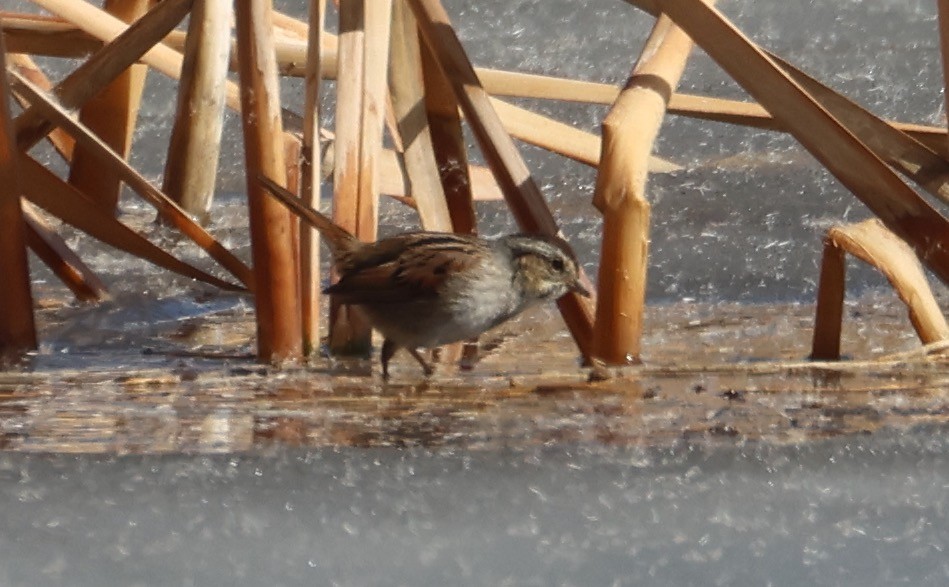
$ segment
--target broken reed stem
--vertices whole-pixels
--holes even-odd
[[[100,301],[109,297],[107,288],[101,280],[79,257],[68,245],[50,224],[27,202],[21,202],[26,231],[26,237],[29,247],[37,256],[68,288],[79,301],[86,302]],[[21,157],[20,166],[24,181],[29,177],[29,173],[23,173],[23,160]],[[88,206],[93,207],[95,203],[87,202]],[[32,185],[25,189],[33,189]]]
[[[299,194],[301,187],[301,160],[302,142],[300,138],[288,133],[282,133],[286,181],[285,188],[295,194]],[[299,286],[300,272],[300,250],[299,246],[301,229],[301,221],[294,213],[290,219],[290,240],[293,245],[293,264],[297,271],[297,282]]]
[[[665,114],[667,101],[682,75],[692,46],[690,38],[667,17],[661,16],[656,22],[630,78],[602,125],[602,151],[593,202],[604,216],[602,251],[598,277],[598,300],[594,330],[594,355],[604,361],[615,365],[639,362],[644,310],[649,237],[650,206],[645,196],[649,157]]]
[[[84,0],[30,0],[74,24],[90,35],[104,42],[109,42],[119,36],[129,28],[120,20]],[[184,59],[181,52],[162,43],[152,44],[151,48],[142,54],[139,61],[175,80],[180,79]],[[226,87],[227,106],[236,111],[240,111],[240,95],[236,84],[228,80]],[[189,10],[193,0],[164,0],[149,12],[158,10],[167,5],[177,5],[186,4]],[[182,34],[168,33],[179,40],[177,46],[183,48],[186,36]],[[138,36],[145,36],[143,31]]]
[[[157,266],[226,290],[243,291],[242,287],[217,278],[181,261],[150,242],[115,218],[113,214],[97,206],[85,195],[26,154],[21,154],[19,165],[23,181],[23,196],[54,216],[104,243],[150,262]],[[67,273],[83,279],[75,284],[66,281],[80,299],[106,297],[104,286],[63,243],[62,247],[70,256],[56,263],[65,267],[75,267]],[[57,245],[47,236],[43,239],[50,243],[47,249],[54,250]],[[28,214],[30,208],[24,205],[24,215]],[[61,239],[54,231],[51,236]]]
[[[286,181],[277,71],[273,48],[272,6],[270,0],[242,0],[235,5],[240,85],[251,240],[255,279],[255,301],[259,359],[266,362],[277,363],[300,360],[303,352],[299,297],[298,273],[295,264],[295,243],[291,242],[291,214],[283,205],[268,196],[257,178],[261,174],[284,186]]]
[[[928,344],[949,339],[949,327],[933,294],[917,257],[907,243],[885,228],[877,218],[855,224],[834,227],[829,230],[825,244],[825,257],[822,268],[814,335],[813,358],[839,359],[839,346],[844,290],[844,253],[849,253],[883,273],[907,308],[912,325],[923,343]]]
[[[6,72],[7,68],[6,52],[2,37],[0,37],[0,224],[3,228],[0,232],[0,272],[4,277],[4,286],[0,289],[0,361],[6,362],[20,358],[24,353],[37,347],[37,339],[34,321],[29,269],[27,259],[25,233],[21,204],[17,164],[19,156],[14,141],[12,118],[9,105],[11,94]]]
[[[840,350],[846,278],[845,251],[834,243],[829,236],[825,238],[817,295],[811,357],[815,360],[839,360]]]
[[[322,46],[325,35],[325,0],[309,0],[309,24],[307,32],[308,46],[305,82],[304,123],[301,150],[301,198],[303,203],[318,210],[321,191],[320,146],[320,87],[322,76]],[[306,224],[300,224],[300,261],[301,313],[304,354],[308,357],[318,349],[320,340],[320,304],[321,296],[320,243],[318,231]]]
[[[71,250],[67,244],[43,218],[27,202],[21,202],[25,224],[27,245],[73,293],[81,301],[89,301],[102,299],[108,296],[106,287],[95,273]],[[54,86],[28,55],[19,54],[9,54],[8,61],[13,70],[48,92]],[[76,141],[61,128],[56,128],[46,137],[65,161],[70,162]],[[18,166],[24,192],[32,188],[22,157]],[[15,93],[16,98],[23,108],[29,108],[29,101]]]
[[[80,112],[80,121],[122,157],[127,158],[130,151],[147,70],[146,65],[136,64],[126,69],[101,91],[92,96],[83,106]],[[69,182],[92,197],[101,206],[116,213],[121,189],[121,182],[114,170],[100,168],[97,158],[79,146],[74,152],[70,167]],[[147,12],[150,0],[104,0],[104,10],[126,22],[132,22]]]
[[[614,102],[621,88],[608,84],[485,68],[474,68],[486,90],[492,95],[559,100],[610,105]],[[40,55],[66,57],[82,57],[101,47],[101,42],[62,19],[0,11],[6,17],[3,25],[10,51]],[[757,103],[678,93],[671,95],[668,113],[705,120],[784,132],[788,129]],[[305,77],[306,44],[295,41],[277,40],[278,67],[285,76]],[[894,121],[886,122],[941,154],[946,153],[947,128]],[[336,79],[337,37],[327,33],[324,39],[323,71],[326,79]],[[185,41],[185,34],[173,30],[163,41],[168,46],[182,51]],[[302,22],[292,30],[301,40]],[[626,0],[634,5],[642,2]]]
[[[360,169],[359,176],[357,236],[364,241],[375,241],[378,227],[379,173],[382,140],[387,100],[388,61],[391,29],[392,0],[364,0],[364,38],[363,97],[360,136],[359,163]]]
[[[425,114],[425,95],[418,32],[414,16],[404,2],[396,2],[393,8],[393,29],[391,37],[390,71],[389,84],[393,110],[400,135],[403,139],[403,158],[407,175],[423,229],[427,230],[449,232],[452,226],[436,162],[428,120]]]
[[[457,139],[462,137],[456,104],[446,83],[439,79],[445,86],[444,91],[436,96],[423,74],[422,53],[416,20],[410,8],[403,2],[396,2],[393,8],[393,24],[389,86],[391,99],[391,108],[399,134],[403,140],[402,149],[406,175],[411,186],[411,194],[418,212],[422,228],[426,230],[450,232],[455,228],[442,181],[451,174],[462,175],[465,180],[452,194],[453,212],[459,217],[458,232],[475,233],[474,211],[463,144],[451,136],[447,151],[445,142],[440,143],[440,155],[443,159],[460,149],[461,159],[458,165],[444,167],[446,174],[440,174],[431,131],[426,98],[430,96],[434,102],[447,103],[446,109],[451,110],[447,128],[457,129]],[[441,350],[435,360],[448,363],[457,361],[464,352],[463,343],[455,343]],[[441,78],[441,74],[436,65],[431,63],[428,70]]]
[[[184,50],[185,55],[178,92],[177,107],[167,155],[162,190],[174,201],[203,224],[207,224],[214,193],[223,126],[229,56],[233,0],[195,0],[189,22],[188,34]]]
[[[138,59],[156,51],[155,43],[165,34],[180,22],[190,9],[192,0],[165,0],[131,26],[125,27],[114,17],[76,0],[75,4],[68,4],[72,9],[81,8],[79,15],[85,19],[95,19],[94,14],[87,14],[89,10],[116,21],[119,31],[113,27],[107,37],[109,42],[56,86],[52,91],[65,109],[72,110],[83,104],[106,86]],[[15,123],[16,141],[20,150],[26,151],[49,133],[54,126],[33,108],[27,109],[17,117]],[[53,2],[48,9],[62,7],[58,2]],[[71,17],[73,12],[66,12]]]
[[[541,193],[509,135],[505,131],[458,38],[441,3],[437,0],[409,0],[425,41],[448,79],[487,161],[497,177],[509,206],[521,228],[526,232],[554,235],[560,231]],[[572,292],[560,299],[558,305],[574,339],[584,356],[589,357],[592,349],[592,307],[589,301]],[[589,280],[581,272],[581,281],[589,285]]]
[[[795,138],[859,199],[871,209],[892,231],[912,245],[920,259],[945,283],[949,283],[949,222],[908,186],[867,147],[811,97],[768,56],[741,33],[718,11],[701,0],[664,0],[661,7],[680,26],[743,87],[776,117],[786,124]],[[644,0],[626,0],[635,3],[654,8],[653,4]]]
[[[12,68],[45,92],[52,92],[54,87],[52,83],[37,65],[29,56],[22,54],[8,54],[8,62]],[[75,144],[75,140],[60,128],[54,128],[46,137],[57,152],[67,163],[71,161]],[[16,95],[18,101],[23,108],[28,108],[30,103]]]
[[[944,203],[949,203],[949,163],[944,158],[835,91],[807,75],[779,57],[771,55],[772,59],[792,78],[844,126],[878,156],[898,171]]]
[[[440,68],[428,44],[421,43],[420,48],[420,59],[424,88],[423,100],[425,117],[431,137],[436,168],[447,205],[453,231],[466,234],[477,234],[477,223],[473,201],[471,173],[461,122],[459,105],[451,85]],[[417,22],[413,17],[418,38]]]
[[[339,70],[346,73],[337,79],[335,160],[334,181],[333,219],[338,225],[359,237],[359,210],[361,162],[361,136],[363,125],[365,86],[365,43],[364,0],[341,0],[339,4]],[[371,329],[367,319],[357,307],[339,304],[335,297],[331,295],[329,322],[329,345],[332,352],[342,354],[368,355],[371,349]]]
[[[207,252],[209,256],[240,280],[247,288],[253,290],[254,284],[253,275],[246,265],[205,230],[197,224],[163,193],[144,178],[123,159],[77,121],[53,99],[15,72],[10,72],[17,85],[17,91],[24,94],[41,116],[47,118],[62,127],[74,137],[78,143],[99,156],[102,163],[118,170],[124,182],[147,202],[153,206],[163,218]]]

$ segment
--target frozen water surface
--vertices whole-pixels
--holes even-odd
[[[944,551],[949,535],[944,501],[949,477],[946,436],[943,428],[922,428],[911,433],[855,436],[798,446],[677,444],[659,449],[630,449],[580,444],[531,449],[504,448],[490,451],[346,449],[236,456],[90,457],[8,454],[0,456],[0,504],[5,527],[0,537],[0,581],[5,585],[356,585],[945,585],[949,577]]]
[[[670,116],[658,141],[657,154],[685,166],[684,171],[650,177],[653,226],[644,359],[654,370],[589,387],[558,322],[541,311],[485,338],[486,358],[469,374],[448,374],[423,386],[411,361],[398,361],[392,387],[370,377],[368,364],[319,362],[307,371],[276,373],[254,365],[250,300],[196,287],[67,232],[71,242],[109,284],[114,299],[97,307],[78,305],[35,263],[43,345],[26,374],[0,373],[0,585],[842,585],[946,585],[947,427],[949,403],[944,365],[919,370],[898,366],[843,373],[822,370],[664,373],[661,365],[806,358],[822,233],[831,225],[866,218],[868,211],[787,136]],[[883,116],[910,122],[945,124],[935,5],[931,0],[829,1],[723,0],[718,4],[753,39]],[[618,84],[625,79],[652,21],[619,0],[587,3],[544,0],[472,2],[444,2],[475,64]],[[915,348],[905,315],[874,272],[855,266],[848,276],[852,302],[845,320],[844,352],[861,358]],[[522,151],[588,270],[595,271],[599,219],[590,206],[594,171],[526,146]],[[238,117],[228,114],[213,232],[248,259],[242,158]],[[131,160],[152,178],[161,173],[174,101],[174,84],[154,73],[149,79]],[[742,99],[744,93],[699,51],[694,53],[679,90]],[[607,107],[520,100],[520,104],[596,132]],[[157,240],[173,244],[147,207],[127,197],[122,218]],[[502,203],[480,205],[483,232],[495,235],[513,228]],[[385,201],[383,231],[410,225],[411,213]],[[284,101],[293,109],[302,103],[302,84],[287,80]],[[175,252],[210,270],[213,265],[181,242]],[[277,7],[301,15],[303,0],[277,0]]]

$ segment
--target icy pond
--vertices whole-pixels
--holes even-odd
[[[949,461],[949,368],[906,366],[898,358],[919,346],[901,307],[881,276],[854,263],[849,270],[843,352],[855,359],[895,357],[884,364],[849,369],[767,368],[768,360],[804,361],[808,354],[822,235],[831,225],[868,218],[865,208],[786,135],[669,116],[656,152],[684,169],[650,177],[653,226],[643,369],[590,385],[558,318],[543,308],[485,337],[484,359],[469,373],[446,373],[424,384],[410,359],[396,360],[392,385],[383,386],[366,361],[317,361],[311,368],[278,372],[254,364],[251,300],[195,286],[66,231],[71,243],[108,283],[114,299],[97,306],[76,305],[34,258],[42,346],[25,372],[0,372],[0,586],[239,585],[945,585],[949,580]],[[945,125],[935,1],[924,0],[837,1],[721,0],[717,5],[756,41],[884,117],[909,122]],[[444,1],[476,65],[619,84],[623,83],[653,21],[621,1]],[[524,145],[523,154],[589,272],[595,274],[600,220],[590,204],[595,171]],[[212,231],[248,259],[239,120],[229,113]],[[171,125],[175,85],[150,73],[131,162],[151,178],[159,177]],[[746,96],[700,51],[694,52],[679,91],[738,99]],[[607,107],[517,99],[517,103],[596,133]],[[145,204],[126,196],[122,219],[164,244],[173,242]],[[514,229],[503,203],[486,202],[477,209],[484,233],[494,236]],[[388,200],[383,205],[384,232],[412,225],[412,213]],[[286,105],[298,110],[303,100],[299,79],[283,84]],[[181,242],[175,252],[206,269],[212,265]],[[303,15],[305,0],[274,0],[288,14]],[[755,373],[726,368],[736,360],[763,364]]]

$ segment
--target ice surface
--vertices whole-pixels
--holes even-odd
[[[699,446],[682,443],[663,449],[623,449],[578,445],[525,450],[427,452],[423,450],[350,449],[309,452],[286,450],[262,456],[104,458],[5,454],[0,457],[0,583],[7,586],[218,585],[541,585],[945,585],[949,577],[944,550],[949,539],[945,498],[949,467],[945,430],[925,427],[912,434],[856,436],[799,446]]]

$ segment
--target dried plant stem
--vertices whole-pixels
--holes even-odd
[[[496,98],[491,98],[491,102],[506,129],[512,136],[530,144],[540,147],[593,167],[600,166],[601,144],[601,137],[545,116],[538,114]],[[681,166],[650,154],[647,165],[650,172],[667,173],[682,170]]]
[[[339,69],[346,73],[337,79],[336,129],[335,154],[333,220],[343,228],[362,238],[359,232],[361,175],[364,171],[361,167],[361,154],[365,92],[365,5],[363,0],[342,0],[339,4]],[[329,346],[334,353],[349,354],[369,354],[371,346],[371,329],[368,321],[356,307],[342,305],[331,296],[329,322]]]
[[[273,50],[272,6],[270,0],[243,0],[235,4],[238,54],[247,182],[252,250],[256,286],[255,295],[259,359],[268,362],[296,361],[302,358],[303,351],[299,297],[298,272],[295,263],[295,243],[291,242],[291,217],[289,211],[264,193],[264,188],[256,178],[262,174],[285,186],[286,181],[276,63]]]
[[[360,162],[357,237],[366,241],[376,240],[378,221],[379,183],[379,160],[381,155],[387,96],[388,62],[391,28],[392,0],[364,0],[365,47],[364,51],[362,121],[360,132]]]
[[[473,234],[478,231],[473,200],[471,172],[461,122],[459,104],[451,84],[432,53],[432,48],[426,44],[420,44],[420,53],[424,87],[424,106],[432,140],[436,167],[449,212],[452,228],[455,232]]]
[[[44,56],[78,58],[84,57],[100,49],[103,43],[71,22],[60,17],[13,12],[0,10],[0,26],[7,44],[8,52]]]
[[[840,349],[844,302],[846,289],[845,282],[846,271],[845,260],[845,250],[838,246],[829,237],[825,239],[817,295],[815,320],[813,333],[811,358],[817,360],[836,360],[840,358]]]
[[[559,100],[583,103],[612,104],[622,89],[609,84],[484,68],[475,68],[487,91],[495,96],[505,96]],[[779,120],[772,117],[767,110],[757,103],[680,93],[673,93],[668,101],[667,113],[712,121],[783,132],[787,132],[787,127]],[[947,133],[945,128],[886,120],[886,123],[918,140],[937,152],[944,153]]]
[[[105,87],[140,57],[154,52],[154,44],[186,15],[193,0],[166,0],[130,27],[126,27],[114,17],[93,7],[88,7],[94,12],[115,20],[120,31],[116,34],[107,36],[110,42],[57,85],[52,91],[66,109],[71,110],[82,105]],[[38,114],[34,108],[27,108],[15,121],[16,142],[20,150],[27,150],[49,133],[53,125]],[[81,16],[91,19],[95,17],[83,11]],[[85,4],[78,1],[70,7],[81,7]]]
[[[781,58],[771,54],[771,58],[792,78],[842,124],[879,157],[905,176],[945,203],[949,203],[949,162],[938,154],[813,78],[805,74]]]
[[[22,54],[8,54],[8,64],[25,78],[29,80],[39,88],[47,92],[52,92],[54,87],[52,83],[29,56]],[[66,162],[71,161],[75,143],[74,139],[61,129],[55,128],[46,137],[55,149]],[[28,108],[29,102],[17,96],[18,101],[23,108]]]
[[[84,0],[31,0],[74,24],[90,35],[104,42],[109,42],[123,33],[128,27],[120,20]],[[184,59],[181,52],[162,43],[157,43],[142,55],[139,61],[174,79],[180,79]],[[240,111],[240,95],[236,84],[229,81],[226,85],[226,96],[228,108]],[[193,0],[164,0],[151,10],[160,10],[164,5],[184,3],[189,10]],[[178,39],[178,47],[183,48],[185,40],[185,35],[172,33],[171,36]]]
[[[608,84],[480,67],[475,69],[486,90],[492,95],[559,100],[609,105],[614,102],[621,88]],[[101,42],[60,19],[4,12],[5,16],[4,28],[11,51],[50,56],[75,57],[87,54],[101,46]],[[671,96],[667,111],[672,114],[713,121],[784,132],[787,128],[756,103],[696,95],[676,93]],[[886,122],[941,154],[946,152],[945,146],[947,134],[946,128],[895,121]],[[291,41],[277,41],[278,68],[286,75],[302,77],[306,74],[304,68],[306,45]],[[326,78],[336,78],[336,37],[327,33],[324,42],[324,74]],[[184,34],[174,31],[165,38],[165,45],[181,50],[184,45]],[[644,4],[637,0],[626,0],[633,4]]]
[[[38,109],[41,116],[48,118],[71,134],[77,142],[99,156],[101,163],[117,169],[120,173],[123,181],[146,201],[155,207],[164,220],[174,226],[204,250],[223,267],[234,275],[249,289],[253,290],[253,276],[249,268],[225,247],[197,224],[163,193],[153,186],[123,159],[83,126],[49,96],[14,71],[10,74],[17,87],[17,92],[23,94],[31,103],[32,107]]]
[[[913,251],[906,243],[884,227],[879,220],[873,219],[856,224],[832,228],[826,237],[813,339],[812,359],[839,359],[840,339],[845,277],[844,253],[849,253],[881,271],[907,306],[910,319],[921,341],[926,345],[949,339],[949,325],[932,293],[923,271]]]
[[[129,155],[147,70],[147,66],[137,64],[131,66],[85,103],[80,112],[80,121],[125,159]],[[79,147],[74,152],[70,167],[69,182],[94,198],[97,203],[106,209],[116,212],[121,189],[121,180],[112,170],[100,168],[96,157]],[[150,0],[105,0],[104,10],[126,22],[132,22],[146,13]]]
[[[418,21],[422,35],[449,81],[487,161],[494,172],[516,219],[524,231],[545,234],[557,234],[558,227],[538,188],[510,137],[505,131],[460,42],[451,25],[447,14],[438,0],[408,0]],[[592,307],[587,300],[575,294],[569,294],[558,302],[566,323],[583,354],[589,358],[592,345]]]
[[[186,211],[203,223],[207,223],[214,193],[222,133],[230,44],[230,36],[233,2],[229,0],[196,0],[190,17],[176,111],[166,162],[162,190]]]
[[[216,278],[181,261],[150,242],[120,222],[110,213],[97,206],[83,193],[60,178],[27,155],[23,155],[20,160],[20,171],[23,177],[24,197],[56,217],[106,244],[146,260],[158,266],[191,278],[228,290],[244,290],[239,286]],[[74,290],[81,299],[96,299],[105,296],[105,286],[81,265],[71,262],[72,271],[84,279],[79,291]]]
[[[73,294],[77,300],[84,302],[93,302],[107,299],[109,295],[106,286],[101,280],[78,256],[57,233],[55,229],[27,202],[21,202],[27,242],[30,248],[36,255]]]
[[[24,223],[21,210],[18,165],[19,156],[14,141],[12,118],[9,107],[11,93],[6,74],[7,62],[2,36],[0,38],[0,227],[0,268],[4,277],[4,286],[0,289],[0,360],[5,361],[18,358],[25,352],[36,348],[37,340],[33,312],[29,270],[27,259]]]
[[[320,88],[323,64],[322,50],[325,34],[325,0],[309,0],[309,25],[307,29],[308,49],[306,66],[304,120],[301,154],[301,198],[303,203],[313,208],[318,208],[321,190],[320,147]],[[320,241],[318,232],[312,226],[302,225],[300,229],[300,262],[301,312],[304,352],[307,356],[315,352],[319,345],[320,303],[321,298]]]
[[[391,38],[391,56],[389,84],[393,108],[399,132],[403,139],[403,158],[412,196],[419,214],[422,227],[427,230],[449,232],[453,229],[435,158],[428,118],[425,114],[425,96],[417,26],[414,16],[404,2],[397,2],[393,7],[393,30]]]
[[[282,133],[283,142],[285,173],[285,188],[295,194],[299,194],[301,189],[301,164],[302,142],[300,138],[289,133]],[[301,274],[300,263],[300,244],[301,224],[300,219],[295,215],[291,215],[290,222],[290,241],[294,245],[292,250],[294,266],[297,272],[297,281],[298,287]],[[296,292],[299,296],[300,291]]]
[[[604,121],[602,152],[593,203],[604,215],[602,251],[598,280],[598,301],[594,331],[594,355],[610,364],[639,363],[648,258],[650,207],[645,195],[649,155],[665,114],[667,98],[678,83],[686,64],[692,44],[688,36],[663,15],[658,19],[625,87]]]
[[[949,283],[949,222],[908,186],[880,159],[812,98],[768,56],[745,37],[719,12],[701,0],[663,0],[662,9],[739,83],[778,119],[782,120],[794,137],[883,221],[887,227],[914,247],[919,257],[944,283]]]
[[[27,202],[21,202],[26,230],[26,237],[28,246],[74,294],[81,301],[99,300],[108,296],[106,287],[95,273],[86,265],[79,258],[47,222]],[[53,85],[32,60],[28,56],[20,54],[9,54],[8,59],[9,65],[19,74],[45,90],[51,90]],[[72,156],[75,140],[60,128],[55,128],[47,137],[57,152],[68,162]],[[21,184],[24,192],[32,188],[33,184],[28,175],[28,165],[20,161],[18,170],[21,175]],[[20,95],[15,96],[23,108],[29,108],[29,102]]]
[[[364,52],[363,0],[341,0],[338,5],[339,15],[339,39],[338,62],[339,70],[345,73],[337,78],[336,126],[333,210],[333,220],[346,230],[355,233],[358,225],[359,155],[362,115]],[[335,298],[331,297],[329,319],[329,344],[332,352],[349,354],[356,353],[369,354],[371,330],[368,321],[356,308],[339,304]]]
[[[397,2],[394,7],[391,58],[390,91],[392,106],[399,133],[403,140],[403,158],[412,196],[420,217],[422,227],[427,230],[450,232],[456,230],[467,233],[475,233],[475,220],[470,181],[456,102],[441,73],[430,57],[426,77],[416,18],[405,2]],[[437,362],[454,363],[464,354],[464,342],[446,346],[432,356]],[[464,181],[454,183],[449,205],[443,185],[452,185],[452,175],[461,175]],[[439,146],[437,156],[430,124],[439,124]],[[476,343],[469,343],[469,354],[476,352]],[[438,165],[447,160],[454,160],[457,164]],[[432,86],[440,83],[445,86],[439,89]],[[438,77],[433,83],[432,74]]]

